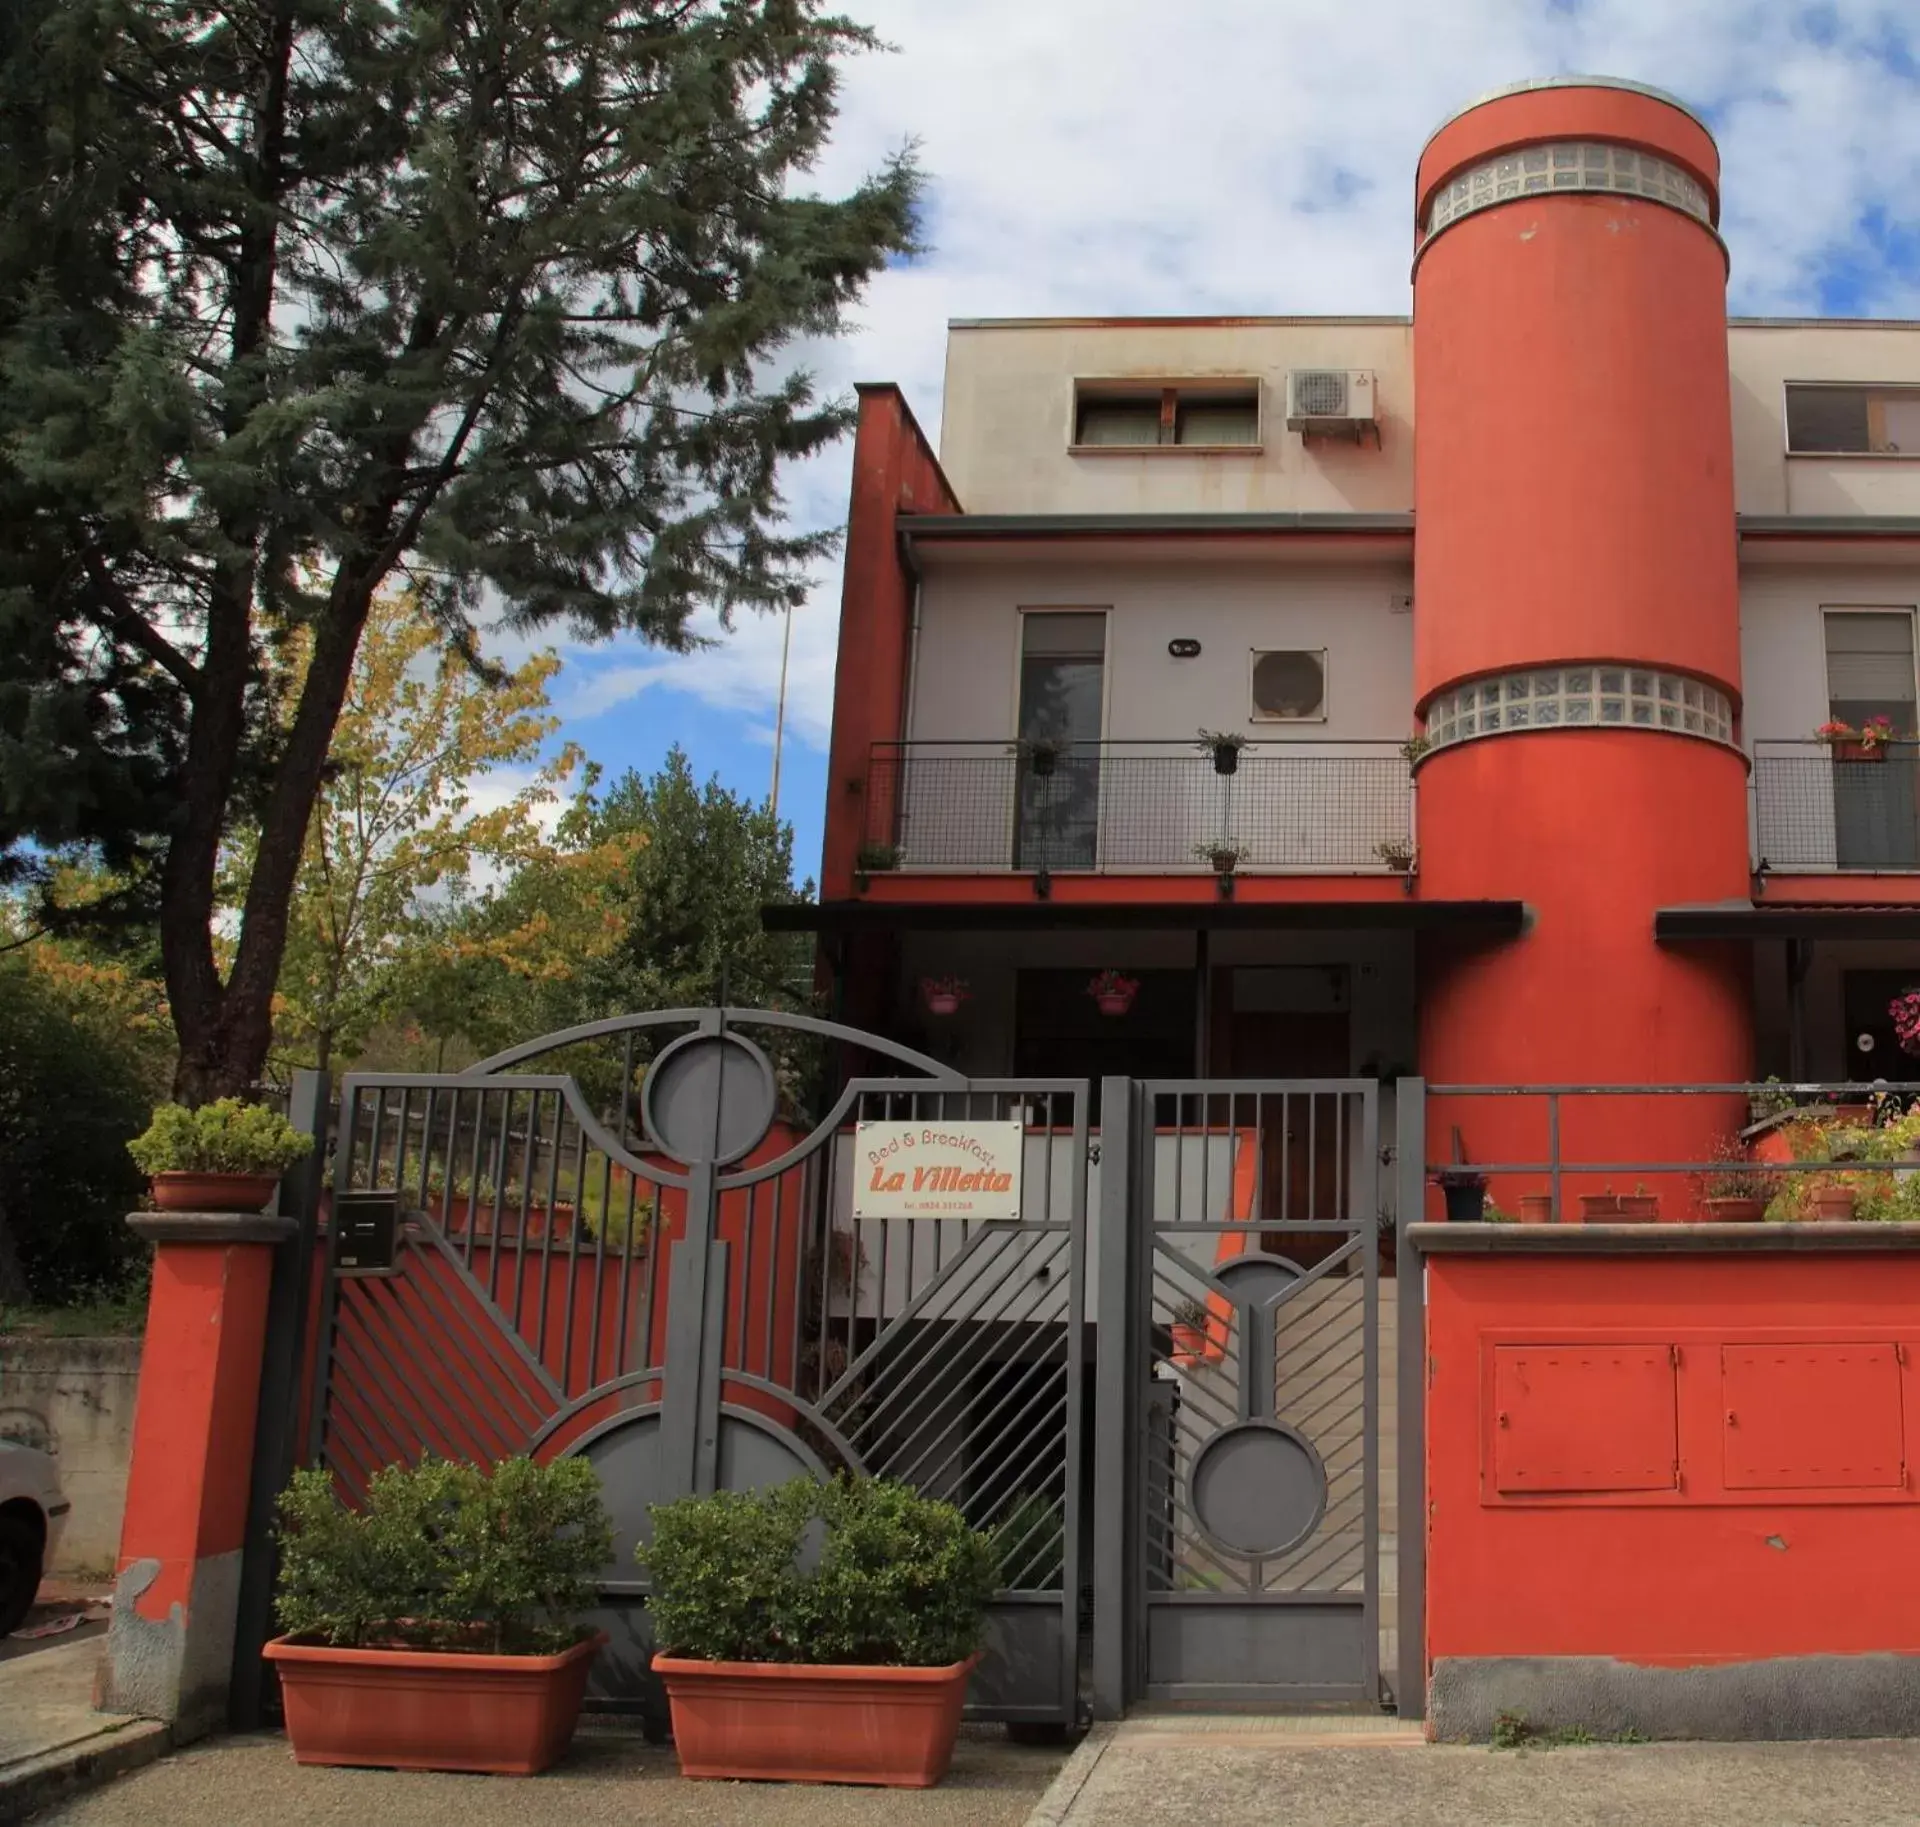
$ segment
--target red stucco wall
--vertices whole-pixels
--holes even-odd
[[[1898,1574],[1920,1554],[1920,1509],[1909,1468],[1920,1461],[1920,1256],[1786,1254],[1428,1257],[1428,1657],[1593,1656],[1677,1667],[1821,1653],[1920,1652],[1920,1586]],[[1553,1478],[1597,1486],[1646,1479],[1650,1488],[1584,1492],[1499,1488]],[[1781,1484],[1739,1486],[1758,1467]]]

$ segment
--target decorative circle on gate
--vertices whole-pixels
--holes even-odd
[[[777,1113],[777,1086],[773,1065],[761,1049],[739,1034],[730,1032],[688,1034],[665,1048],[647,1074],[642,1087],[642,1114],[647,1130],[669,1155],[685,1165],[728,1164],[745,1156],[767,1135]]]
[[[1328,1490],[1324,1465],[1311,1444],[1282,1423],[1254,1419],[1224,1429],[1207,1442],[1194,1461],[1189,1485],[1192,1512],[1209,1535],[1229,1551],[1255,1557],[1270,1557],[1290,1551],[1311,1536],[1323,1516]]]

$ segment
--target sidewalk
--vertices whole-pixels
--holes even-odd
[[[14,1821],[78,1786],[138,1767],[160,1756],[167,1744],[166,1728],[152,1721],[97,1713],[91,1707],[93,1677],[101,1652],[100,1641],[81,1639],[0,1661],[0,1822]]]
[[[1500,1753],[1480,1747],[1429,1747],[1395,1721],[1191,1717],[1138,1719],[1092,1731],[1028,1821],[1028,1827],[1138,1827],[1157,1822],[1206,1822],[1211,1827],[1262,1827],[1274,1821],[1311,1821],[1315,1827],[1541,1827],[1864,1827],[1908,1827],[1920,1814],[1920,1741],[1611,1745]]]
[[[963,1732],[948,1780],[936,1789],[916,1791],[682,1780],[670,1748],[648,1746],[632,1731],[608,1732],[588,1721],[560,1766],[537,1779],[298,1767],[280,1735],[257,1734],[208,1741],[39,1817],[35,1827],[311,1827],[541,1827],[811,1827],[1021,1827],[1067,1756],[1064,1750],[1012,1746],[998,1727]]]

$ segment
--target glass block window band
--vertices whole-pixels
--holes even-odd
[[[1696,680],[1672,673],[1620,667],[1584,665],[1511,673],[1463,685],[1436,698],[1428,709],[1425,734],[1434,748],[1485,735],[1534,728],[1616,726],[1690,734],[1730,744],[1734,738],[1731,705],[1725,694]]]
[[[1426,226],[1429,238],[1466,214],[1524,196],[1552,192],[1605,192],[1641,196],[1687,213],[1712,228],[1711,204],[1703,185],[1679,167],[1659,157],[1623,146],[1580,142],[1527,147],[1466,170],[1435,193]]]

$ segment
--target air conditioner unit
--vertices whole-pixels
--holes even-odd
[[[1315,369],[1289,371],[1287,393],[1287,429],[1313,434],[1356,436],[1376,426],[1374,372],[1365,370]]]

